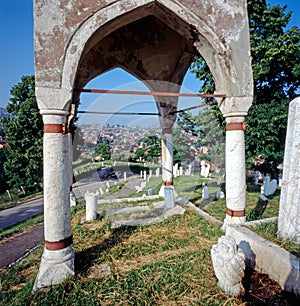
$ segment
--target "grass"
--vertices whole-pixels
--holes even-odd
[[[251,227],[251,231],[252,229],[253,231],[267,240],[272,242],[278,245],[296,256],[300,258],[300,245],[289,239],[285,240],[283,240],[277,237],[278,224],[277,220],[276,222],[265,223],[261,224]]]
[[[85,208],[79,205],[73,211],[72,225],[74,240],[73,246],[76,252],[76,276],[59,285],[51,287],[45,291],[31,296],[31,291],[38,267],[42,249],[38,249],[16,266],[10,269],[2,270],[0,274],[1,294],[1,305],[226,305],[239,305],[239,300],[231,298],[218,289],[211,263],[210,254],[210,249],[222,233],[219,228],[211,224],[192,212],[188,211],[182,216],[173,217],[161,223],[145,227],[130,228],[126,227],[116,230],[111,230],[108,223],[100,218],[93,223],[93,228],[83,225],[80,220]],[[102,278],[100,271],[109,266],[110,274]]]
[[[9,269],[0,269],[0,305],[132,305],[239,305],[244,304],[242,300],[230,297],[218,289],[217,283],[211,263],[210,250],[212,246],[223,233],[218,226],[213,225],[188,209],[185,214],[170,218],[161,223],[142,227],[124,227],[112,230],[108,221],[100,217],[95,221],[82,223],[82,217],[85,213],[85,205],[79,205],[71,209],[72,217],[73,247],[76,252],[76,275],[61,284],[47,289],[34,295],[31,292],[40,262],[43,246],[39,247],[17,265]],[[203,204],[200,198],[202,180],[198,177],[181,177],[174,180],[177,192],[182,196],[187,195],[191,201],[198,200],[199,205]],[[205,209],[223,221],[225,215],[225,199],[209,202]],[[247,196],[249,201],[247,209],[248,214],[255,206],[258,198],[258,192],[248,192]],[[265,211],[265,215],[271,215],[275,213],[278,200],[276,195]],[[208,185],[213,195],[218,188],[213,179]],[[148,183],[147,188],[153,185],[161,185],[155,177]],[[142,205],[146,203],[142,202],[131,205]],[[274,233],[274,229],[270,228],[270,234]],[[107,275],[102,273],[108,271]]]
[[[246,194],[246,220],[251,222],[251,216],[255,207],[257,205],[260,193],[260,188],[257,186],[248,185],[248,190]],[[226,198],[222,199],[216,200],[210,202],[204,209],[207,212],[211,215],[222,221],[224,220],[225,216]],[[279,205],[280,195],[278,190],[273,197],[269,198],[267,206],[260,218],[267,218],[274,217],[278,216],[279,210]]]

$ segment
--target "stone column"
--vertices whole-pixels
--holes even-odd
[[[178,97],[159,97],[159,101],[157,101],[157,105],[159,112],[159,119],[162,130],[162,138],[161,142],[162,148],[162,186],[160,190],[159,195],[163,197],[165,196],[164,188],[167,186],[173,188],[173,136],[172,131],[174,124],[176,120],[176,114],[178,99]],[[175,85],[167,83],[168,84],[162,84],[162,88],[156,88],[157,90],[168,91],[176,92],[176,89],[173,88]],[[176,194],[175,189],[173,194]]]
[[[68,135],[69,147],[70,151],[69,156],[69,166],[70,186],[70,205],[72,206],[76,206],[76,196],[73,190],[73,186],[72,188],[73,182],[73,141],[73,137],[71,128],[68,128],[67,131]],[[75,106],[76,105],[72,104],[72,109],[71,113],[68,117],[68,127],[71,127],[73,119],[74,119]]]
[[[235,224],[244,223],[246,220],[245,214],[246,200],[246,174],[245,151],[245,145],[244,134],[245,128],[244,117],[226,117],[226,154],[225,158],[226,164],[226,216],[224,222],[223,229],[226,229],[226,224]]]
[[[44,225],[45,247],[41,262],[39,271],[34,286],[34,291],[40,288],[51,285],[60,283],[67,277],[74,274],[74,252],[72,246],[70,203],[70,151],[71,151],[67,125],[69,112],[62,110],[42,110],[44,125]]]
[[[166,186],[173,186],[173,139],[172,130],[171,128],[169,129],[163,129],[162,132],[162,175],[163,185]]]

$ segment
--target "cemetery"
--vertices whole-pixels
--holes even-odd
[[[32,295],[36,303],[59,300],[72,304],[79,300],[82,304],[109,305],[191,305],[237,305],[253,301],[253,306],[265,301],[271,305],[282,302],[295,303],[300,296],[300,259],[299,186],[299,113],[300,97],[290,103],[282,179],[256,170],[250,174],[246,171],[245,152],[245,120],[253,99],[253,86],[246,1],[221,2],[217,0],[201,1],[201,10],[191,1],[148,0],[126,1],[102,1],[89,4],[84,12],[78,13],[80,1],[74,0],[68,9],[51,2],[34,3],[40,8],[35,13],[36,96],[44,124],[44,241],[38,251],[33,253],[13,272],[6,272],[6,279],[15,278],[28,304]],[[71,127],[82,92],[102,91],[85,89],[86,84],[95,77],[116,66],[122,67],[134,74],[149,87],[156,103],[161,131],[161,164],[146,164],[133,174],[128,167],[121,168],[117,161],[100,171],[92,165],[87,170],[98,175],[109,172],[96,190],[87,190],[78,199],[70,189],[77,174],[73,172]],[[213,97],[222,113],[226,126],[224,168],[203,159],[198,170],[192,164],[182,165],[173,161],[173,130],[175,123],[182,79],[196,53],[204,58],[213,74],[216,87]],[[278,227],[270,242],[266,228],[274,228]],[[214,22],[206,12],[213,12],[220,22]],[[53,32],[57,33],[59,41],[53,36]],[[273,241],[282,241],[282,247]],[[291,248],[283,248],[291,242]],[[10,290],[4,280],[6,291]]]

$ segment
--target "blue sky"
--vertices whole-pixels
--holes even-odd
[[[0,107],[5,107],[9,101],[11,87],[18,83],[23,75],[30,75],[34,74],[33,37],[33,0],[0,0]],[[95,80],[89,85],[94,88],[115,89],[127,89],[131,86],[139,88],[143,91],[143,86],[137,83],[134,78],[119,71],[114,71]],[[296,25],[300,27],[300,21],[299,4],[298,0],[269,0],[268,4],[278,4],[282,5],[287,4],[287,11],[293,11],[293,16],[290,26]],[[198,92],[200,84],[191,73],[188,73],[183,84],[187,91]],[[131,106],[127,109],[134,109],[134,105],[138,106],[144,101],[144,107],[149,111],[155,111],[153,104],[141,97],[137,97],[134,101],[128,102]],[[82,96],[82,109],[98,109],[95,105],[99,98],[93,97]],[[117,106],[113,109],[122,109],[122,106]],[[124,87],[122,84],[131,84]],[[192,100],[190,103],[196,104]],[[187,106],[190,106],[188,101]]]

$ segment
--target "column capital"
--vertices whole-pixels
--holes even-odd
[[[53,110],[58,110],[65,111],[70,109],[72,98],[72,88],[56,88],[40,87],[36,87],[35,90],[35,94],[36,96],[39,109],[44,112],[48,110],[50,111]]]
[[[43,118],[44,125],[56,124],[57,125],[66,125],[68,122],[68,118],[71,112],[57,109],[41,109],[40,112]]]
[[[248,113],[248,110],[252,104],[253,97],[251,96],[247,96],[239,97],[233,96],[235,97],[228,97],[224,99],[219,101],[219,107],[223,115],[226,119],[229,117],[246,117]]]

